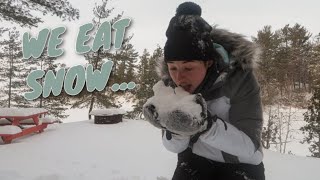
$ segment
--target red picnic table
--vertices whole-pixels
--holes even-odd
[[[2,133],[0,130],[0,136],[3,140],[5,144],[11,143],[12,140],[29,134],[38,132],[41,133],[47,127],[48,123],[42,123],[39,119],[40,115],[43,115],[49,112],[46,109],[42,108],[0,108],[0,119],[3,118],[2,120],[7,120],[8,123],[0,123],[0,127],[2,126],[3,129],[5,129]],[[31,126],[22,126],[27,124],[29,125],[33,125]],[[10,130],[14,129],[14,131],[9,132],[11,131]],[[24,124],[23,121],[27,121]],[[5,131],[6,129],[8,130],[9,128],[9,131]],[[29,118],[29,123],[28,121]]]

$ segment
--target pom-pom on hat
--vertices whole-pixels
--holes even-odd
[[[200,6],[192,2],[187,2],[180,4],[176,10],[176,16],[185,15],[196,15],[201,16],[202,11]]]
[[[213,46],[213,42],[210,35],[212,28],[201,16],[201,7],[193,2],[186,2],[179,5],[176,11],[176,15],[171,19],[166,33],[167,39],[164,49],[164,58],[166,62],[171,61],[178,61],[199,60],[206,61],[215,59],[217,53]]]

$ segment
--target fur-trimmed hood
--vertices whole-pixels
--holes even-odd
[[[230,62],[229,65],[229,69],[234,69],[241,68],[244,70],[252,69],[256,68],[259,57],[260,51],[257,45],[245,39],[243,35],[232,33],[228,31],[223,29],[219,29],[214,27],[211,32],[211,36],[214,42],[215,43],[219,44],[224,47],[228,54]],[[159,77],[163,80],[171,80],[169,75],[168,68],[162,56],[158,61],[156,69]]]

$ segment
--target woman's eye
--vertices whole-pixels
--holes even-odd
[[[185,68],[186,71],[192,71],[194,69],[190,68]]]
[[[168,69],[171,71],[174,71],[178,69],[174,67],[173,67]]]

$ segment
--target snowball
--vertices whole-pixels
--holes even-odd
[[[155,95],[147,100],[147,101],[144,106],[147,106],[151,104],[155,106],[156,110],[160,117],[160,124],[165,127],[167,121],[171,118],[167,118],[168,114],[175,111],[179,111],[185,114],[186,114],[193,119],[193,120],[192,124],[197,123],[203,120],[201,116],[201,112],[203,111],[202,106],[194,101],[196,100],[196,96],[195,94],[191,94],[186,91],[182,88],[181,87],[177,87],[174,89],[170,87],[165,86],[163,81],[159,81],[154,85],[153,90]]]

